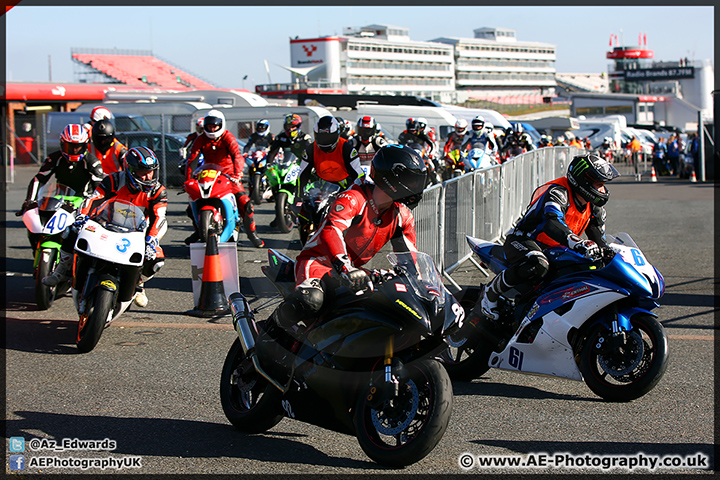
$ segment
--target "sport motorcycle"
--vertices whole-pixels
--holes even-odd
[[[372,281],[367,290],[356,293],[342,286],[335,289],[328,288],[323,308],[292,336],[284,330],[279,341],[293,346],[285,350],[285,361],[276,362],[277,343],[268,339],[264,323],[255,321],[256,310],[251,310],[244,296],[238,292],[229,296],[235,329],[238,335],[228,354],[223,367],[220,389],[221,402],[227,419],[239,430],[250,433],[265,432],[287,417],[335,431],[356,436],[363,451],[373,460],[383,465],[398,468],[414,463],[428,455],[442,438],[449,422],[453,398],[451,383],[446,371],[435,357],[447,348],[444,337],[462,326],[464,311],[444,286],[432,259],[424,253],[399,253],[387,255],[393,270],[371,271]],[[295,289],[294,261],[270,248],[270,263],[261,269],[285,298]]]
[[[295,223],[296,218],[292,208],[295,201],[295,193],[299,179],[300,167],[297,157],[288,151],[284,153],[283,158],[277,157],[274,162],[266,168],[265,175],[275,201],[275,218],[271,225],[276,227],[283,233],[287,233],[291,231]]]
[[[269,197],[270,193],[270,187],[266,176],[265,175],[266,165],[267,149],[256,149],[250,151],[247,156],[248,170],[248,190],[249,196],[255,205],[260,205],[264,199]]]
[[[609,245],[600,258],[588,259],[565,247],[553,247],[544,251],[551,264],[550,272],[534,290],[524,293],[512,291],[507,295],[516,301],[499,298],[500,320],[494,321],[481,314],[479,303],[486,285],[467,287],[457,296],[464,309],[476,312],[468,318],[463,329],[449,338],[450,348],[443,355],[444,364],[453,380],[469,381],[482,375],[492,367],[522,373],[547,375],[585,382],[594,393],[609,401],[626,402],[643,396],[656,386],[666,370],[668,357],[668,337],[653,311],[659,305],[655,302],[664,294],[665,283],[661,274],[647,259],[628,234],[622,233],[613,236],[608,235]],[[497,274],[508,268],[502,247],[498,244],[467,236],[467,241],[484,266]]]
[[[70,286],[69,281],[64,281],[55,286],[44,285],[41,280],[53,271],[59,259],[63,232],[74,223],[76,212],[84,200],[83,196],[77,196],[72,188],[53,182],[49,182],[42,187],[38,194],[38,201],[30,205],[23,213],[23,222],[28,230],[28,236],[34,252],[33,274],[35,279],[35,296],[38,309],[43,310],[49,309],[53,303],[55,298],[66,293]]]
[[[98,342],[104,329],[115,319],[128,309],[136,294],[136,289],[142,268],[146,249],[145,238],[147,223],[143,212],[140,208],[126,201],[111,199],[100,206],[88,219],[79,231],[75,246],[74,271],[72,291],[74,302],[79,315],[77,346],[79,352],[85,353],[94,349]]]
[[[233,179],[222,171],[222,167],[216,164],[204,163],[195,172],[192,178],[186,181],[184,185],[184,191],[188,194],[191,214],[198,231],[200,242],[206,242],[212,229],[218,236],[218,242],[237,241],[237,235],[236,226],[239,220],[239,213],[236,198],[232,190]]]

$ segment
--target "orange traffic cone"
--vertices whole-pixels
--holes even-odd
[[[206,251],[203,265],[202,276],[202,282],[198,305],[192,310],[185,312],[189,315],[199,317],[213,317],[224,316],[230,313],[230,307],[224,292],[222,272],[217,239],[217,235],[213,232],[209,236],[206,246]]]
[[[690,182],[697,182],[697,179],[694,168],[693,168],[691,172],[690,178]]]
[[[658,181],[654,166],[652,166],[651,171],[650,183],[651,182],[656,182]]]

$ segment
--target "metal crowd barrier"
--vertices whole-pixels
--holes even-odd
[[[413,212],[416,224],[418,250],[431,255],[445,278],[459,290],[460,286],[452,279],[451,274],[460,266],[469,261],[482,270],[479,265],[472,257],[472,252],[466,240],[467,235],[490,241],[499,241],[521,216],[528,204],[535,188],[551,180],[565,175],[569,161],[582,151],[574,147],[553,147],[539,149],[517,156],[501,165],[474,171],[431,187],[424,192],[423,199]]]

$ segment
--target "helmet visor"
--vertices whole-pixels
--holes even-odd
[[[339,135],[337,131],[333,133],[327,132],[317,132],[315,135],[315,141],[319,148],[324,151],[332,151],[338,143]]]
[[[87,143],[83,143],[61,142],[62,153],[66,156],[65,157],[73,161],[77,161],[86,153],[87,149]]]

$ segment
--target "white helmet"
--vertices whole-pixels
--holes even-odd
[[[459,119],[455,124],[455,132],[459,135],[464,135],[467,131],[468,124],[467,120],[463,119]]]
[[[93,124],[98,121],[105,119],[111,120],[113,119],[113,115],[107,107],[99,106],[92,109],[90,116],[90,120],[91,124]]]
[[[492,123],[488,122],[487,121],[484,125],[484,127],[487,131],[488,133],[492,134],[494,130],[494,126]]]
[[[224,133],[225,129],[225,119],[224,114],[220,111],[216,109],[213,109],[208,112],[204,118],[204,123],[203,128],[205,133],[209,138],[214,140],[220,137]],[[218,126],[219,128],[213,131],[214,126]]]
[[[484,118],[479,115],[472,119],[471,126],[473,131],[480,131],[484,128],[485,122]]]

